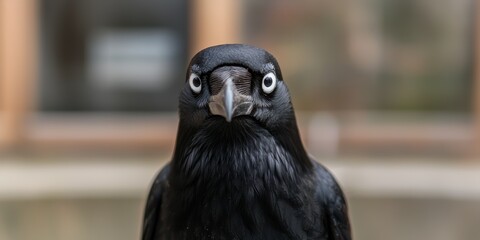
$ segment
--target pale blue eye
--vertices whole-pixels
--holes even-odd
[[[274,73],[269,73],[265,75],[262,81],[262,89],[264,93],[268,94],[274,91],[275,87],[276,87],[277,79]]]
[[[194,73],[192,73],[189,78],[189,83],[191,90],[195,93],[200,93],[200,92],[202,88],[201,80],[198,75],[197,75]]]

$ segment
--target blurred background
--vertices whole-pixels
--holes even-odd
[[[124,0],[0,0],[0,240],[42,240],[79,239],[126,240],[139,238],[143,207],[149,185],[155,173],[171,157],[177,126],[177,96],[184,81],[186,67],[191,56],[207,46],[224,43],[248,43],[267,49],[277,57],[292,95],[304,142],[308,150],[335,173],[348,198],[354,238],[358,240],[402,239],[443,240],[479,240],[480,236],[480,143],[479,7],[476,0],[348,0],[342,1]]]

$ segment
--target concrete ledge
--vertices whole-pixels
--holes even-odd
[[[165,162],[118,161],[97,159],[94,161],[77,159],[73,161],[41,163],[18,161],[1,161],[0,166],[0,201],[17,200],[22,200],[78,198],[145,198],[152,178]],[[352,160],[331,162],[325,164],[334,174],[344,189],[348,197],[360,197],[367,198],[371,197],[392,198],[431,198],[461,200],[480,199],[480,164],[439,163],[419,161],[406,163],[398,162],[374,162],[357,161]]]
[[[140,198],[145,197],[152,179],[156,171],[161,167],[162,163],[155,164],[135,163],[113,162],[92,162],[91,160],[87,163],[78,162],[72,163],[0,163],[0,200],[6,200],[64,198]]]
[[[425,163],[366,163],[358,163],[340,164],[336,164],[332,165],[332,169],[339,181],[344,187],[346,194],[350,196],[369,197],[410,198],[425,198],[459,200],[476,200],[480,199],[480,164],[459,163],[455,164],[451,163],[435,163],[431,162]]]

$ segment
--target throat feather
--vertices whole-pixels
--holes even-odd
[[[294,181],[297,169],[294,159],[266,130],[260,129],[240,129],[231,134],[233,131],[208,128],[197,133],[193,138],[190,145],[186,150],[181,160],[181,167],[182,175],[187,178],[192,178],[192,181],[208,182],[209,181],[223,181],[242,180],[246,182],[257,181]]]

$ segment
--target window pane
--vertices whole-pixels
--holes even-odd
[[[39,108],[44,111],[100,111],[104,110],[123,111],[146,111],[175,110],[177,103],[177,90],[182,79],[187,51],[187,0],[154,1],[144,0],[87,0],[81,1],[43,0],[40,7],[41,29],[41,79],[39,85]]]

